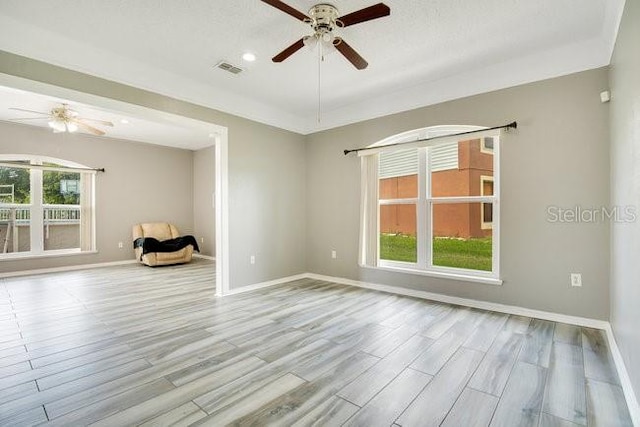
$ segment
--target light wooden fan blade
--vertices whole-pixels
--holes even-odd
[[[76,117],[77,120],[89,121],[101,124],[101,125],[106,126],[112,127],[115,125],[112,123],[113,122],[96,119],[81,117]]]
[[[89,125],[77,119],[71,119],[71,122],[75,123],[79,128],[89,133],[100,136],[105,135],[105,132]]]
[[[272,62],[281,62],[283,61],[303,47],[304,47],[304,39],[300,39],[285,49],[277,55],[272,58]]]
[[[342,39],[336,38],[339,41],[334,43],[335,48],[349,61],[359,70],[367,68],[368,64],[366,60],[361,56],[348,44]]]
[[[49,113],[41,112],[30,110],[19,108],[11,107],[8,109],[18,111],[31,113],[43,115],[48,116],[52,115]]]
[[[263,2],[272,6],[288,14],[301,21],[311,20],[308,16],[294,8],[286,4],[279,0],[262,0]]]
[[[49,120],[49,117],[33,117],[29,118],[20,118],[8,119],[8,121],[16,121],[35,120]]]

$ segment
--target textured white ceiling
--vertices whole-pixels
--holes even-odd
[[[99,138],[114,138],[155,144],[185,149],[196,150],[210,146],[215,143],[215,136],[220,130],[217,126],[176,116],[166,115],[162,117],[141,113],[127,113],[105,108],[100,108],[58,97],[44,95],[22,90],[0,86],[0,120],[25,125],[49,128],[47,120],[12,121],[18,118],[34,118],[38,115],[13,110],[9,108],[21,108],[41,112],[47,112],[65,102],[82,117],[110,121],[115,127],[95,126],[105,131],[106,135]]]
[[[281,64],[273,64],[269,58],[310,31],[308,26],[258,0],[108,0],[1,0],[0,5],[0,49],[158,92],[299,132],[309,132],[460,97],[606,65],[610,57],[625,0],[383,0],[391,9],[391,16],[342,29],[339,33],[369,61],[369,68],[358,72],[339,54],[330,55],[321,66],[321,123],[317,123],[319,64],[314,53],[303,49]],[[377,0],[333,1],[343,14],[374,4]],[[237,77],[213,68],[222,58],[248,69]],[[317,2],[307,0],[287,0],[288,4],[304,12]],[[246,51],[254,52],[259,60],[248,65],[240,57]]]

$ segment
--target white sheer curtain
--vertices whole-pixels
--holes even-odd
[[[94,209],[94,201],[95,173],[80,173],[80,180],[80,247],[81,251],[91,251],[95,249],[94,240],[95,230],[94,217],[93,213]]]
[[[372,154],[361,157],[361,218],[360,233],[359,264],[362,266],[377,266],[378,260],[379,243],[378,234],[379,223],[378,214],[378,176],[379,156],[376,152]]]

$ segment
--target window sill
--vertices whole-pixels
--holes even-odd
[[[500,286],[504,283],[500,278],[479,276],[455,272],[432,271],[414,269],[409,267],[387,266],[360,266],[367,269],[409,274],[425,276],[446,279],[484,284]]]
[[[9,255],[0,255],[0,262],[5,261],[14,261],[34,259],[47,258],[63,257],[70,256],[75,256],[92,254],[96,254],[99,252],[97,250],[87,251],[81,251],[78,249],[68,249],[66,250],[55,250],[47,251],[38,254],[34,254],[26,252],[22,253],[13,253]]]

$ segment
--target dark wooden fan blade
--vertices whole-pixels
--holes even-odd
[[[31,113],[38,114],[46,116],[48,116],[51,114],[49,113],[41,112],[30,110],[18,108],[11,107],[8,109],[18,111]]]
[[[390,15],[390,8],[383,3],[378,3],[378,4],[356,11],[339,18],[343,25],[345,27],[360,23],[379,18]]]
[[[340,39],[337,43],[334,43],[335,48],[348,60],[359,70],[366,69],[368,65],[367,61],[354,50],[351,46],[347,44],[344,40]]]
[[[272,58],[272,61],[278,63],[283,61],[296,52],[304,46],[304,42],[302,38],[285,49],[277,55]]]
[[[308,20],[310,19],[308,16],[292,7],[278,0],[262,0],[263,2],[272,6],[302,21]]]

